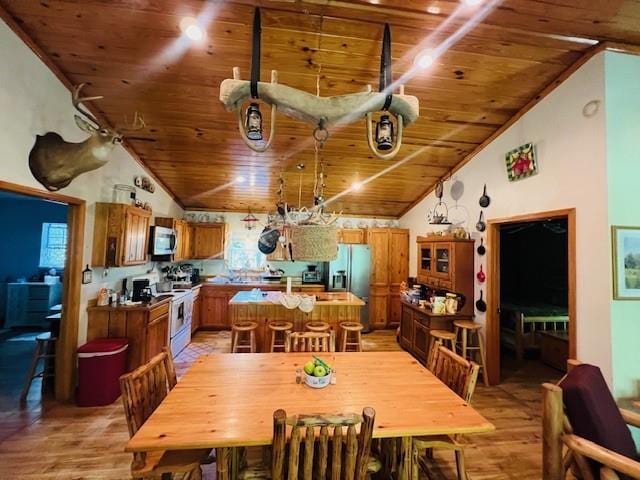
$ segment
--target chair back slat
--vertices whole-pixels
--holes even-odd
[[[430,371],[437,377],[455,393],[469,403],[476,386],[479,369],[478,365],[463,358],[447,348],[439,344],[431,359]]]
[[[314,457],[315,434],[313,426],[307,426],[304,444],[303,480],[312,480],[313,465]]]
[[[372,408],[364,408],[362,416],[353,414],[341,415],[296,416],[288,418],[283,410],[279,410],[274,413],[274,425],[273,448],[271,471],[273,480],[326,480],[330,468],[330,480],[366,480],[370,452],[375,412]],[[287,425],[292,426],[287,446]],[[360,424],[360,434],[356,431]]]
[[[285,352],[331,352],[335,351],[335,333],[332,331],[328,332],[287,332],[285,342]]]

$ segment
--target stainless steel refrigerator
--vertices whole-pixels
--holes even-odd
[[[339,244],[337,259],[329,263],[327,270],[327,291],[344,291],[351,292],[363,300],[365,304],[361,309],[361,322],[364,327],[363,331],[368,332],[370,328],[369,321],[369,296],[371,261],[371,254],[369,246],[356,244],[351,245],[347,244]]]

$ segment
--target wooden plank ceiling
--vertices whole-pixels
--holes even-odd
[[[310,126],[279,115],[277,136],[272,149],[260,155],[249,150],[238,136],[236,116],[225,111],[218,100],[220,81],[231,76],[232,66],[239,66],[244,79],[249,75],[253,8],[262,5],[262,80],[268,81],[271,68],[279,71],[279,82],[315,93],[319,76],[320,94],[326,96],[355,92],[377,82],[383,23],[391,23],[394,79],[411,68],[417,45],[434,47],[474,16],[478,8],[466,8],[450,21],[446,21],[461,4],[456,0],[377,0],[339,1],[323,0],[206,2],[201,0],[0,0],[0,5],[73,84],[87,81],[86,94],[106,97],[93,105],[114,125],[137,110],[143,113],[149,127],[128,140],[128,145],[186,208],[268,211],[274,208],[279,175],[285,175],[287,200],[296,206],[301,180],[303,204],[310,204],[313,180],[314,154]],[[439,58],[431,68],[414,76],[406,83],[406,93],[420,98],[420,121],[405,130],[405,143],[398,157],[388,163],[373,157],[367,148],[364,120],[333,132],[322,153],[326,167],[327,198],[411,155],[411,159],[365,185],[362,190],[341,196],[329,208],[359,215],[399,216],[454,167],[588,51],[597,40],[640,44],[640,2],[636,0],[505,0]],[[201,47],[184,47],[178,23],[185,15],[209,17],[206,42]],[[246,183],[229,185],[239,175],[246,177]],[[295,167],[301,162],[307,166],[301,175]],[[438,8],[440,13],[428,13],[429,6]]]

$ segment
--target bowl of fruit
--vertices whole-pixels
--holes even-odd
[[[312,388],[324,388],[331,383],[332,369],[330,365],[315,355],[312,359],[304,365],[305,379],[305,383]]]

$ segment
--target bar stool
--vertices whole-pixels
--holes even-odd
[[[475,353],[479,351],[480,359],[479,364],[482,370],[483,378],[485,385],[489,387],[486,370],[486,361],[483,342],[480,331],[482,329],[482,325],[476,322],[468,320],[455,320],[454,322],[456,340],[458,338],[458,334],[460,333],[461,339],[461,356],[466,359],[475,361]]]
[[[270,352],[275,352],[277,348],[281,348],[283,352],[286,351],[286,332],[290,332],[293,328],[293,324],[291,322],[281,321],[272,321],[268,323],[268,327],[271,332],[271,337]],[[280,333],[280,341],[278,341],[278,336]]]
[[[319,321],[310,321],[305,324],[305,330],[320,333],[328,332],[330,330],[330,326],[327,322]]]
[[[363,327],[361,323],[357,322],[342,322],[338,325],[340,325],[342,339],[341,340],[341,351],[345,352],[348,351],[349,347],[352,347],[358,352],[362,351],[361,334]],[[355,338],[350,339],[350,335]]]
[[[247,351],[250,353],[256,353],[256,346],[255,331],[258,327],[258,323],[247,321],[241,321],[232,325],[232,346],[231,353],[239,353],[241,349]]]
[[[456,333],[452,331],[440,330],[430,330],[430,336],[429,351],[427,361],[427,366],[429,369],[431,361],[430,360],[432,355],[436,348],[440,345],[446,346],[446,342],[449,342],[450,349],[455,353],[456,351]]]
[[[41,377],[43,379],[41,390],[44,391],[45,383],[45,378],[53,378],[55,375],[55,368],[53,364],[55,357],[55,345],[57,338],[50,333],[52,332],[47,332],[36,336],[36,347],[24,388],[21,393],[20,401],[25,402],[32,383],[33,379]],[[37,366],[40,359],[44,359],[44,365],[42,372],[36,373]]]

